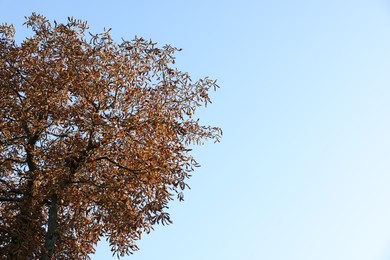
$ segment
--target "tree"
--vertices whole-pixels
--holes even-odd
[[[114,252],[120,257],[137,250],[136,241],[140,239],[143,232],[150,232],[155,224],[172,222],[166,210],[168,202],[176,196],[182,201],[187,178],[198,164],[190,153],[189,144],[201,144],[209,138],[218,141],[222,133],[218,127],[203,126],[193,117],[197,107],[206,105],[210,102],[208,90],[217,88],[216,82],[207,78],[193,82],[188,74],[173,68],[175,62],[174,53],[178,50],[168,45],[159,49],[156,43],[139,38],[129,41],[124,40],[119,44],[115,43],[110,35],[109,30],[99,34],[87,34],[88,26],[86,22],[69,18],[67,23],[50,22],[43,16],[34,14],[27,18],[25,25],[33,30],[33,35],[19,44],[15,42],[13,25],[3,24],[0,29],[0,255],[12,259],[87,259],[102,236],[107,237]]]

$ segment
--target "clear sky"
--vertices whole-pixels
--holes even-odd
[[[212,95],[214,104],[198,113],[204,123],[223,127],[224,136],[220,144],[208,144],[194,149],[201,166],[189,182],[192,189],[186,192],[186,201],[172,203],[170,210],[174,225],[157,227],[151,235],[145,235],[140,243],[141,250],[126,259],[139,260],[159,259],[182,260],[202,259],[247,260],[390,260],[390,2],[377,0],[314,0],[222,1],[218,0],[176,1],[95,1],[2,1],[0,11],[0,21],[15,24],[21,40],[27,33],[23,28],[24,17],[35,11],[58,21],[64,21],[68,15],[89,21],[93,32],[100,32],[105,27],[112,28],[113,37],[131,39],[136,35],[159,42],[160,46],[169,43],[184,50],[177,55],[178,67],[196,78],[207,76],[218,79],[221,89]],[[100,243],[92,260],[112,259],[107,244]]]

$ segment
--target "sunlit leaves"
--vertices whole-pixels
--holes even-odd
[[[50,22],[43,16],[35,14],[27,18],[26,26],[33,29],[33,34],[19,45],[15,43],[13,26],[0,25],[0,254],[15,259],[40,258],[45,249],[44,245],[49,221],[49,209],[54,196],[58,198],[57,241],[55,245],[55,258],[84,259],[92,252],[100,237],[107,236],[114,252],[121,256],[137,250],[136,241],[140,239],[143,232],[150,232],[155,224],[170,224],[171,220],[167,210],[169,201],[176,197],[181,201],[184,197],[183,192],[188,186],[186,182],[194,168],[199,166],[190,153],[189,144],[202,144],[210,138],[218,142],[222,132],[218,127],[202,126],[194,116],[197,108],[210,104],[209,91],[218,88],[215,81],[207,78],[193,82],[189,74],[174,68],[176,48],[168,45],[160,47],[155,43],[138,37],[130,41],[123,40],[117,45],[107,30],[99,34],[89,34],[87,23],[70,18],[66,24]]]

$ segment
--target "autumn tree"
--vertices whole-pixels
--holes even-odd
[[[0,27],[0,256],[7,259],[87,259],[102,236],[107,237],[114,252],[120,257],[137,250],[136,241],[140,239],[143,232],[149,233],[155,224],[171,222],[167,209],[168,202],[177,196],[182,199],[187,180],[197,163],[190,153],[189,145],[202,143],[208,139],[219,140],[221,133],[220,128],[201,125],[194,115],[196,109],[209,103],[208,91],[217,87],[216,82],[207,78],[193,82],[188,74],[174,68],[176,48],[170,46],[158,47],[156,43],[139,38],[129,41],[114,42],[108,31],[98,34],[89,34],[87,22],[69,18],[67,23],[50,22],[40,15],[34,14],[26,19],[25,25],[33,30],[32,36],[19,43],[14,40],[14,26],[5,24]]]

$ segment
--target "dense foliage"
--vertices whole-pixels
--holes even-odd
[[[131,41],[114,42],[108,31],[98,34],[88,34],[88,26],[86,22],[70,19],[64,24],[51,23],[40,15],[34,14],[26,19],[26,26],[32,29],[33,35],[19,44],[15,42],[13,25],[0,26],[0,255],[5,258],[16,259],[83,259],[93,252],[97,242],[103,235],[108,238],[114,252],[121,256],[138,249],[135,242],[140,239],[143,232],[149,232],[156,223],[170,223],[169,215],[166,211],[168,201],[177,196],[182,199],[182,190],[188,185],[184,182],[197,164],[189,152],[188,145],[199,144],[208,139],[220,140],[221,132],[219,128],[200,125],[193,116],[197,107],[207,105],[210,101],[207,91],[217,87],[216,82],[207,78],[192,82],[189,75],[174,68],[176,49],[168,45],[160,48],[154,43],[138,37]]]

